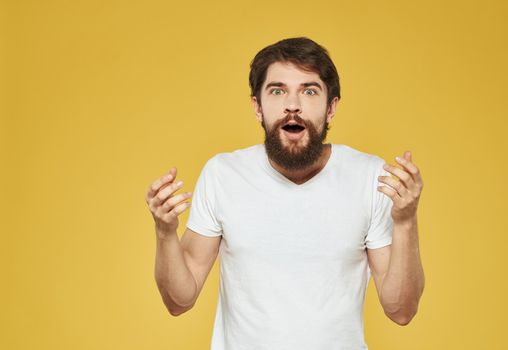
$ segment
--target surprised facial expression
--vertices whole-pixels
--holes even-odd
[[[336,97],[327,110],[327,95],[326,86],[317,73],[304,71],[291,63],[276,62],[268,67],[266,78],[261,90],[261,104],[253,97],[255,112],[265,131],[265,146],[268,156],[279,165],[289,170],[300,170],[312,165],[318,160],[322,152],[330,121],[335,111]]]

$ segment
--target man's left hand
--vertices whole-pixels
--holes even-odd
[[[403,223],[416,219],[416,214],[418,203],[423,186],[423,182],[419,170],[412,161],[410,151],[405,151],[403,158],[395,157],[395,159],[404,169],[388,164],[384,164],[383,168],[387,171],[399,178],[395,179],[390,176],[379,176],[378,180],[389,186],[378,186],[378,191],[382,192],[392,199],[393,203],[391,214],[395,223]]]

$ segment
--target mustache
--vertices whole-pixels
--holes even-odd
[[[279,126],[283,126],[293,120],[300,125],[305,126],[306,126],[306,123],[304,119],[300,117],[297,113],[289,113],[279,122]]]

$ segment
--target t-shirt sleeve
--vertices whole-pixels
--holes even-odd
[[[189,217],[186,226],[193,231],[205,236],[218,236],[222,235],[222,226],[217,218],[216,203],[217,179],[216,164],[217,158],[215,157],[208,160],[202,170],[198,178],[192,197]]]
[[[385,194],[377,189],[378,186],[389,186],[378,180],[378,176],[392,176],[389,172],[383,169],[384,160],[380,158],[379,159],[376,164],[373,188],[373,198],[371,212],[372,212],[370,225],[366,237],[365,241],[367,249],[374,249],[383,247],[392,244],[393,226],[393,220],[391,216],[391,211],[393,204],[392,199]]]

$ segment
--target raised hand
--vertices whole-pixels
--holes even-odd
[[[178,216],[188,208],[190,207],[190,202],[182,202],[192,196],[192,192],[184,192],[177,195],[172,195],[183,186],[183,181],[176,181],[177,168],[173,166],[169,173],[154,181],[149,188],[146,195],[146,200],[155,222],[157,235],[162,238],[172,233],[176,233],[176,230],[179,224]]]
[[[400,179],[395,179],[390,176],[379,176],[378,180],[389,186],[378,186],[378,191],[382,192],[392,199],[393,203],[391,214],[394,221],[400,223],[415,219],[419,200],[423,185],[423,181],[419,170],[412,161],[412,157],[410,152],[406,151],[403,158],[395,157],[395,159],[404,169],[388,164],[384,164],[383,168]]]

